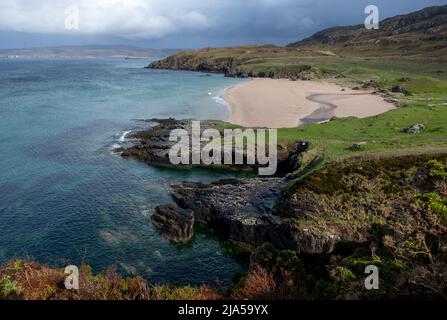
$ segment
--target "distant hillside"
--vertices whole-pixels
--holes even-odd
[[[148,68],[224,73],[228,76],[245,77],[263,77],[301,79],[306,79],[322,77],[329,75],[341,76],[342,70],[338,70],[334,65],[345,65],[344,69],[352,67],[353,63],[361,63],[365,66],[372,61],[381,61],[377,65],[387,65],[396,66],[396,61],[400,66],[405,59],[412,66],[431,63],[435,69],[429,76],[443,77],[447,72],[444,67],[447,60],[447,5],[427,8],[416,12],[387,19],[381,22],[379,30],[367,30],[363,25],[331,28],[317,33],[311,37],[284,47],[278,47],[273,45],[255,46],[246,46],[222,48],[209,48],[179,52],[170,56],[165,59],[153,62]],[[430,70],[426,65],[422,70]]]
[[[174,54],[175,50],[171,50],[149,49],[132,47],[120,46],[66,46],[64,47],[32,48],[16,49],[8,49],[0,50],[0,58],[98,58],[102,57],[123,58],[132,59],[154,57],[163,57],[170,54]]]
[[[224,48],[207,48],[199,50],[189,51],[183,51],[170,56],[162,60],[156,61],[150,64],[147,68],[159,69],[182,70],[197,71],[215,73],[223,73],[228,76],[249,77],[262,77],[281,76],[291,72],[290,67],[282,68],[281,66],[284,62],[296,64],[299,70],[302,66],[297,59],[299,56],[296,49],[291,49],[278,47],[271,45],[263,46],[247,46]],[[269,68],[274,65],[273,69]]]
[[[330,28],[319,32],[308,38],[298,42],[290,44],[286,47],[302,48],[306,48],[318,46],[328,47],[342,51],[360,52],[369,50],[375,53],[379,50],[387,53],[398,50],[403,53],[415,54],[418,53],[426,53],[432,55],[436,52],[447,54],[446,47],[447,49],[447,5],[426,8],[416,12],[387,19],[381,22],[379,30],[368,30],[362,25]]]

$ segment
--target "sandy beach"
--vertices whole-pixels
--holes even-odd
[[[225,99],[231,106],[230,115],[228,121],[232,123],[249,127],[267,127],[276,128],[295,127],[301,124],[325,121],[333,117],[346,117],[351,116],[362,118],[377,115],[395,108],[393,104],[387,102],[379,95],[372,94],[372,91],[356,90],[341,87],[335,84],[313,81],[292,81],[285,79],[262,79],[256,78],[251,81],[227,90],[225,94]]]

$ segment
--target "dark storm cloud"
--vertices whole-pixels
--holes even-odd
[[[2,0],[0,4],[0,40],[3,47],[21,46],[46,45],[94,43],[133,43],[147,46],[186,47],[229,45],[247,43],[269,43],[284,44],[308,36],[317,31],[332,26],[358,24],[365,20],[364,8],[373,3],[379,7],[381,18],[388,17],[413,11],[429,6],[446,4],[446,1],[428,0],[303,0],[113,0],[37,0],[33,1],[21,0]],[[70,5],[75,5],[79,8],[80,18],[80,30],[66,30],[64,23],[66,17],[65,8]]]

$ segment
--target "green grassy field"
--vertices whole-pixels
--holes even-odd
[[[405,60],[385,63],[379,60],[369,60],[364,63],[357,62],[351,63],[314,64],[313,67],[325,70],[325,74],[338,75],[328,77],[327,80],[346,85],[354,85],[366,81],[375,80],[381,89],[390,90],[395,86],[400,86],[408,91],[408,95],[397,93],[388,93],[391,97],[399,102],[401,106],[384,114],[364,119],[351,118],[335,119],[327,123],[307,125],[297,128],[279,130],[279,143],[283,144],[298,140],[310,142],[312,147],[328,161],[369,153],[377,154],[383,152],[402,152],[413,149],[422,150],[442,149],[447,150],[447,83],[444,79],[446,73],[444,64],[432,63],[423,64]],[[428,128],[419,134],[403,133],[403,129],[417,123],[423,124]],[[350,148],[354,143],[366,142],[361,150],[354,150]]]

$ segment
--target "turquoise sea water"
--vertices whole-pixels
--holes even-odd
[[[111,151],[114,146],[125,143],[122,133],[143,126],[142,122],[135,120],[157,117],[212,119],[225,119],[228,111],[225,105],[218,103],[219,98],[225,88],[241,82],[218,75],[207,77],[200,73],[148,70],[141,68],[149,61],[139,60],[89,59],[77,60],[11,60],[0,60],[0,263],[18,257],[28,257],[57,267],[84,262],[92,265],[96,272],[115,264],[124,275],[136,273],[155,283],[194,284],[211,283],[218,279],[227,284],[233,274],[246,268],[243,264],[225,255],[218,241],[209,233],[199,233],[188,246],[176,246],[163,239],[153,227],[147,212],[150,207],[172,201],[169,196],[169,184],[185,180],[207,182],[230,175],[207,171],[180,171],[155,168],[133,161],[125,161]]]

